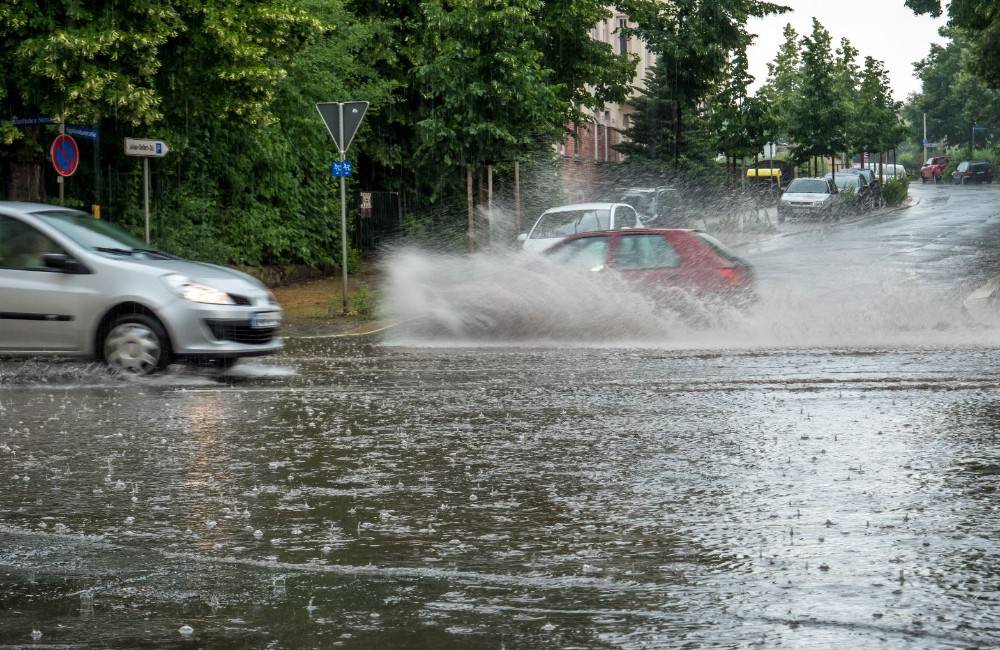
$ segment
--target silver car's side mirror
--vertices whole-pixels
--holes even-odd
[[[75,259],[63,253],[47,253],[41,257],[46,268],[74,274],[87,273],[87,269]]]
[[[517,241],[520,242],[524,242],[526,241],[528,237],[527,233],[520,233],[517,237]]]

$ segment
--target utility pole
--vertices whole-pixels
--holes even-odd
[[[474,216],[473,193],[473,186],[472,169],[471,165],[467,165],[466,169],[467,191],[467,198],[468,220],[467,229],[468,251],[472,254],[474,247],[473,236]]]
[[[515,160],[514,163],[514,191],[515,213],[515,234],[521,233],[521,211],[520,188],[520,176],[519,161]]]
[[[493,219],[493,165],[489,164],[487,167],[487,213],[489,221],[489,235],[490,243],[492,243],[492,237],[494,224]]]
[[[923,147],[924,153],[923,162],[926,162],[928,158],[928,149],[927,130],[926,111],[923,114]]]

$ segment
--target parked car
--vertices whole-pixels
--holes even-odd
[[[992,165],[987,161],[962,161],[957,167],[952,176],[953,182],[957,184],[982,183],[993,183],[993,172]]]
[[[881,166],[881,176],[887,181],[909,177],[909,174],[904,165],[898,164],[883,163]],[[864,167],[872,171],[875,178],[878,179],[880,174],[880,164],[877,162],[869,162]]]
[[[788,186],[783,184],[782,171],[779,167],[768,168],[749,168],[746,172],[746,182],[754,197],[763,203],[772,205],[776,204],[780,196],[782,188]]]
[[[538,252],[542,252],[553,244],[568,236],[582,232],[601,230],[615,230],[625,228],[635,228],[641,226],[635,209],[625,203],[581,203],[552,208],[542,213],[528,233],[522,233],[517,239],[522,242],[524,250]]]
[[[840,195],[853,194],[853,203],[852,207],[858,211],[864,211],[872,209],[878,205],[877,186],[869,182],[867,174],[860,173],[856,174],[837,172],[836,176],[828,173],[825,178],[834,182]]]
[[[197,361],[225,369],[241,357],[276,354],[283,346],[277,335],[283,312],[265,285],[248,275],[225,267],[189,261],[149,248],[120,229],[83,212],[45,204],[0,202],[0,354],[79,356],[99,359],[118,371],[142,375],[161,370],[175,359]]]
[[[590,232],[570,236],[548,249],[545,255],[557,262],[596,272],[611,270],[656,300],[670,301],[671,289],[680,288],[704,297],[734,300],[739,303],[752,302],[755,298],[755,278],[752,266],[725,248],[721,242],[703,232],[683,229],[634,229],[636,230]]]
[[[781,197],[779,201],[777,214],[779,222],[783,222],[788,218],[798,218],[805,217],[810,218],[829,219],[834,217],[834,202],[838,189],[831,179],[823,178],[811,178],[805,177],[793,180]]]
[[[771,170],[763,173],[752,174],[753,178],[766,178],[769,176],[780,179],[781,189],[786,189],[788,185],[794,178],[794,166],[786,160],[768,159],[757,160],[748,170],[747,177],[751,177],[750,170]],[[776,174],[774,170],[778,170]]]
[[[686,221],[685,211],[680,192],[672,187],[664,186],[660,187],[637,187],[618,189],[613,197],[614,202],[627,204],[635,209],[641,225],[647,227],[676,227],[684,225]]]
[[[936,156],[927,160],[921,168],[920,173],[921,180],[924,184],[928,181],[940,182],[943,175],[950,162],[949,156]]]
[[[877,171],[872,169],[869,167],[846,167],[836,171],[837,175],[847,174],[856,175],[863,175],[870,185],[880,185]]]

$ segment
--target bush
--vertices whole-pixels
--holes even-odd
[[[889,206],[896,206],[901,205],[908,195],[909,178],[902,177],[886,182],[883,187],[882,192],[885,203]]]
[[[855,189],[849,186],[839,189],[835,203],[833,207],[834,211],[839,215],[846,215],[856,210],[857,206],[857,198]]]
[[[351,305],[355,314],[360,318],[366,320],[370,320],[374,319],[377,313],[379,300],[378,292],[371,290],[367,284],[362,284],[354,293],[351,298]]]

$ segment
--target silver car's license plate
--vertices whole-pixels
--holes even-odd
[[[277,328],[280,324],[281,320],[280,313],[276,312],[263,312],[252,315],[250,325],[252,329],[270,329]]]

